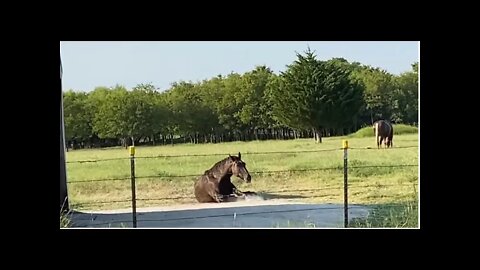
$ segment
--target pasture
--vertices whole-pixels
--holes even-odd
[[[348,138],[350,148],[348,158],[349,203],[381,206],[418,203],[418,166],[395,167],[392,166],[418,164],[418,134],[405,134],[394,136],[394,149],[375,149],[373,137],[352,136],[324,138],[322,144],[317,144],[311,139],[259,141],[212,144],[194,144],[136,147],[136,183],[137,207],[145,207],[189,203],[196,203],[193,194],[193,187],[196,177],[229,154],[235,155],[240,151],[249,171],[252,176],[252,182],[247,184],[232,176],[232,181],[241,191],[253,191],[261,193],[268,198],[292,199],[312,203],[343,203],[343,160],[342,139]],[[81,150],[67,152],[67,167],[68,189],[71,207],[76,210],[93,210],[127,208],[131,206],[130,163],[128,151],[123,148],[107,148],[109,149]],[[165,155],[203,155],[222,154],[210,156],[191,156],[144,158]],[[325,150],[317,152],[255,154],[261,152],[281,152],[310,151]],[[104,161],[78,163],[78,161],[102,160],[113,159]],[[124,180],[102,181],[102,179],[126,178]],[[86,180],[90,182],[76,182]]]

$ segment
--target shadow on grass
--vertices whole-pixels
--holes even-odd
[[[401,203],[375,204],[371,205],[364,205],[373,208],[369,215],[363,218],[354,218],[349,223],[349,227],[356,228],[419,228],[418,201],[408,201]]]
[[[270,193],[266,193],[262,192],[257,194],[262,197],[266,200],[275,199],[295,199],[306,198],[308,197],[300,195],[294,194],[284,194]]]

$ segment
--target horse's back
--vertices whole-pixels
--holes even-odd
[[[391,125],[391,124],[386,121],[382,120],[381,120],[377,122],[378,135],[382,137],[388,137],[393,133],[393,129]]]
[[[386,121],[382,121],[382,129],[381,127],[382,132],[381,136],[391,139],[393,136],[393,125]]]

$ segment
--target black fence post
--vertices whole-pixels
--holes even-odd
[[[65,140],[64,121],[63,98],[62,81],[62,77],[63,73],[61,59],[61,53],[60,56],[60,79],[59,83],[60,91],[60,212],[68,212],[70,208],[68,199],[68,195],[66,175],[65,152]]]
[[[344,158],[344,227],[348,229],[348,166],[347,168],[348,162],[348,142],[347,140],[343,140]]]
[[[130,146],[129,150],[130,154],[131,166],[131,179],[132,199],[132,212],[133,218],[132,216],[133,223],[133,227],[136,228],[137,226],[136,207],[136,196],[135,177],[135,148],[134,146]]]

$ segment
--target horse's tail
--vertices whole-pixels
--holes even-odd
[[[394,134],[393,128],[393,124],[389,123],[390,125],[390,132],[388,137],[389,141],[390,147],[393,147],[393,132]]]

